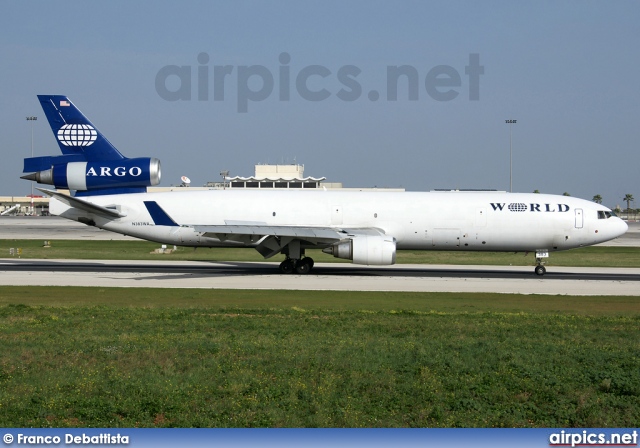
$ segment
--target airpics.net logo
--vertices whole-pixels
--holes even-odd
[[[366,100],[373,102],[384,100],[390,102],[431,100],[442,102],[456,100],[465,90],[469,101],[478,101],[480,97],[480,76],[484,74],[484,66],[480,65],[480,56],[476,53],[470,53],[461,70],[449,65],[437,65],[427,69],[410,65],[387,65],[381,87],[365,89],[362,70],[357,65],[343,65],[335,69],[313,64],[298,68],[292,62],[291,56],[286,51],[279,55],[277,68],[271,69],[263,65],[214,65],[208,53],[202,52],[197,55],[197,66],[187,65],[165,65],[156,73],[155,86],[157,94],[166,101],[191,101],[194,97],[199,101],[225,101],[234,87],[238,113],[248,113],[250,103],[265,101],[276,93],[280,102],[290,101],[295,94],[304,101],[319,102],[334,97],[341,101],[352,102],[360,100],[366,95]]]
[[[64,124],[57,132],[57,138],[64,146],[89,146],[94,143],[97,137],[97,132],[92,126],[84,124]]]
[[[549,436],[549,447],[610,447],[614,446],[619,447],[637,447],[638,443],[638,434],[637,430],[627,432],[615,433],[611,433],[597,432],[585,430],[579,432],[567,431],[563,430],[558,433],[554,433]]]

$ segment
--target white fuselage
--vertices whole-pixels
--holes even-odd
[[[168,244],[213,247],[240,244],[202,236],[191,226],[200,225],[222,225],[234,223],[259,223],[274,226],[299,226],[345,228],[376,228],[395,238],[398,249],[494,251],[555,251],[596,244],[618,237],[627,230],[627,225],[617,217],[603,217],[609,209],[599,204],[571,197],[541,194],[490,192],[384,192],[244,190],[224,190],[190,191],[90,196],[82,199],[104,207],[114,207],[126,217],[111,220],[72,208],[52,198],[51,213],[76,220],[80,217],[89,218],[99,227],[110,231]],[[143,201],[155,201],[179,226],[155,225]]]

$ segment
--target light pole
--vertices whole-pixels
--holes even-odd
[[[31,158],[33,158],[34,154],[34,128],[33,126],[35,121],[37,121],[37,117],[35,116],[27,116],[25,119],[31,123]],[[33,217],[35,214],[34,204],[33,191],[33,182],[31,182],[31,212]]]
[[[223,170],[225,171],[221,171],[220,174],[222,176],[223,180],[223,190],[227,189],[226,188],[226,179],[229,175],[229,171],[227,170]]]
[[[511,124],[516,124],[517,120],[511,119],[505,120],[505,124],[509,124],[510,134],[510,192],[512,192],[513,191],[512,186],[512,128]]]

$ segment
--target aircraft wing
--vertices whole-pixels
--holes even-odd
[[[198,232],[202,232],[202,236],[229,239],[224,236],[238,235],[255,236],[269,236],[319,239],[327,239],[331,241],[346,237],[346,234],[341,229],[293,226],[272,226],[266,225],[216,225],[194,226],[194,229]]]
[[[259,236],[290,237],[298,239],[321,240],[327,240],[327,242],[337,241],[351,236],[360,235],[384,235],[384,231],[373,228],[343,228],[323,227],[301,226],[276,226],[259,223],[252,223],[250,224],[203,225],[193,225],[194,230],[206,237],[213,237],[227,239],[225,236]]]
[[[357,235],[384,235],[384,231],[374,228],[344,228],[301,226],[276,226],[260,223],[249,223],[245,224],[207,225],[193,225],[194,230],[205,237],[217,238],[221,241],[236,241],[244,243],[258,243],[256,248],[266,259],[279,253],[281,249],[292,241],[297,240],[312,246],[323,246]]]
[[[37,188],[41,192],[60,201],[61,202],[69,206],[110,219],[114,219],[123,217],[127,215],[122,214],[116,210],[100,206],[78,198],[74,197],[52,190]]]

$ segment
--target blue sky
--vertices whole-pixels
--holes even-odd
[[[219,172],[228,169],[232,175],[252,175],[255,163],[303,163],[306,175],[321,176],[348,186],[404,187],[411,191],[441,188],[478,188],[509,189],[509,129],[504,119],[518,119],[513,128],[513,191],[556,193],[588,198],[601,193],[607,206],[625,205],[621,198],[628,192],[640,199],[639,176],[640,33],[637,29],[640,5],[637,1],[446,2],[322,1],[128,2],[2,2],[0,20],[2,159],[0,166],[0,195],[22,195],[30,193],[30,182],[19,179],[23,158],[30,154],[30,126],[24,117],[35,114],[35,155],[58,154],[57,146],[37,100],[36,94],[66,94],[125,156],[152,156],[162,159],[164,185],[178,184],[181,175],[188,175],[196,186],[220,179]],[[167,101],[156,91],[156,76],[168,65],[191,67],[191,100]],[[398,101],[387,100],[387,66],[409,66],[418,73],[418,100],[409,100],[405,78],[398,83]],[[239,112],[238,96],[262,89],[262,78],[254,75],[243,89],[239,73],[250,66],[260,66],[274,77],[274,89],[261,101],[247,101],[247,112]],[[439,102],[427,93],[428,73],[442,65],[460,74],[460,82],[452,87],[437,87],[438,91],[455,90],[457,97]],[[308,77],[308,91],[326,90],[330,95],[320,102],[303,99],[296,86],[297,76],[308,66],[323,66],[330,75]],[[346,88],[337,75],[343,66],[355,66],[360,74],[351,78],[362,90],[354,101],[344,101],[336,94]],[[479,100],[469,100],[471,79],[465,72],[471,54],[477,54],[484,73],[479,76]],[[214,66],[231,66],[232,72],[225,79],[224,100],[214,100]],[[208,70],[209,99],[199,102],[198,67]],[[281,101],[279,93],[282,66],[289,70],[289,101]],[[177,75],[164,80],[169,91],[184,88]],[[197,62],[200,52],[210,56],[207,64]],[[288,53],[291,62],[281,65],[280,54]],[[380,94],[377,102],[370,99],[372,89]]]

